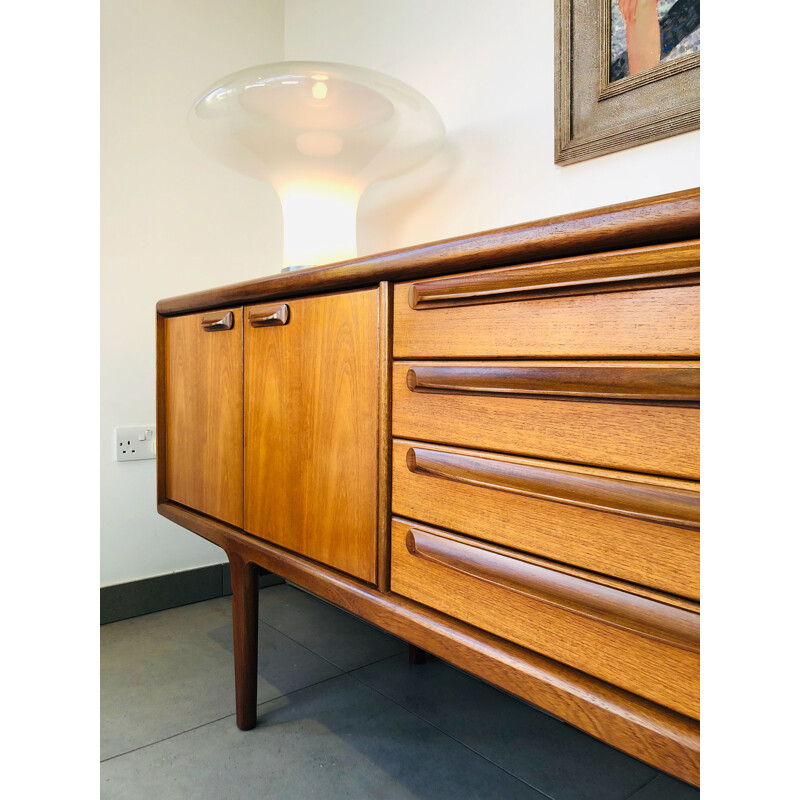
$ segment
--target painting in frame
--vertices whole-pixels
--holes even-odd
[[[555,162],[562,165],[576,162],[700,128],[700,0],[555,0]]]

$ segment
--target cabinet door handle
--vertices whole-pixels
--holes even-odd
[[[226,312],[216,312],[203,315],[201,320],[201,324],[204,330],[210,332],[232,329],[234,324],[234,316],[231,310]]]
[[[289,320],[289,308],[287,304],[262,306],[248,310],[248,320],[251,326],[256,327],[263,327],[281,325],[287,324]]]

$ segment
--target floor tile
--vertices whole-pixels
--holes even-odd
[[[623,800],[657,774],[655,770],[636,760],[437,659],[431,659],[420,665],[409,665],[405,657],[397,657],[354,671],[354,676],[508,771],[556,800]]]
[[[627,800],[700,800],[700,790],[666,775],[660,774],[655,779],[633,795]]]
[[[230,597],[216,599],[101,626],[101,758],[106,758],[153,742],[230,714],[235,710],[234,672]],[[336,667],[270,627],[259,624],[258,699],[262,702],[340,674]]]
[[[231,717],[104,762],[101,766],[101,797],[107,800],[159,798],[204,800],[266,798],[286,800],[337,800],[375,798],[383,800],[545,800],[544,796],[347,675],[343,675],[260,706],[258,727],[246,733],[238,731]]]
[[[291,585],[284,585],[262,590],[259,596],[259,617],[262,622],[274,627],[346,671],[351,670],[407,650],[406,643],[343,611]]]

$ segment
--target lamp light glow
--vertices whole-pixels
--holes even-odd
[[[325,98],[327,94],[327,87],[325,83],[321,81],[315,82],[312,87],[312,94],[314,98],[320,100]]]
[[[280,186],[279,193],[283,210],[284,238],[284,266],[324,264],[352,258],[356,252],[356,214],[360,193],[356,188],[335,183],[325,184],[318,181],[299,181],[285,182]]]
[[[356,257],[356,213],[361,194],[371,183],[398,175],[422,163],[433,155],[444,140],[444,126],[434,107],[419,92],[393,78],[371,70],[346,65],[320,62],[284,62],[253,67],[230,75],[207,89],[193,104],[189,114],[190,135],[201,150],[236,171],[272,184],[281,201],[284,218],[284,266],[317,265]]]

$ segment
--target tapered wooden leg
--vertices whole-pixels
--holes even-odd
[[[414,645],[410,644],[408,646],[408,651],[409,663],[414,664],[421,664],[426,662],[427,658],[427,653],[422,649]]]
[[[237,726],[242,730],[252,729],[256,722],[257,649],[258,579],[255,565],[244,561],[239,555],[230,552],[229,557],[233,596],[232,605]]]

